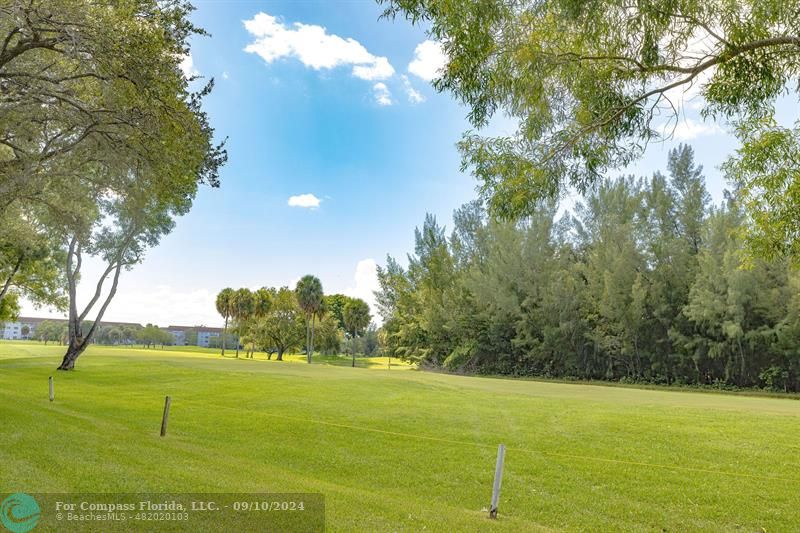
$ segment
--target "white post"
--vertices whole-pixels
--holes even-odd
[[[53,378],[51,375],[49,378],[49,398],[50,402],[54,402],[54,383]]]
[[[492,495],[489,513],[490,518],[496,519],[497,517],[499,499],[501,486],[505,449],[504,444],[499,444],[498,451]]]

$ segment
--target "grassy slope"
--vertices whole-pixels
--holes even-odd
[[[47,381],[59,359],[60,347],[0,342],[0,492],[139,492],[322,492],[326,496],[328,530],[417,530],[538,529],[787,531],[800,523],[797,495],[800,485],[800,401],[450,376],[419,372],[354,369],[338,366],[223,359],[205,352],[92,347],[78,362],[77,372],[56,374],[56,403],[47,401]],[[498,442],[508,445],[499,521],[489,521],[481,510],[488,502]],[[169,436],[161,440],[158,431],[164,394],[173,396]]]

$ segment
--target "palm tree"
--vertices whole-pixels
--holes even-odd
[[[298,303],[305,315],[306,319],[306,343],[307,361],[310,365],[313,352],[313,339],[315,322],[315,318],[322,308],[323,298],[324,297],[322,285],[319,279],[312,275],[306,275],[298,281],[295,292]]]
[[[246,323],[250,319],[254,305],[254,301],[253,294],[248,288],[241,288],[234,292],[232,304],[232,317],[236,322],[237,341],[236,346],[236,358],[239,358],[239,349],[242,330]]]
[[[357,298],[352,298],[345,306],[343,312],[343,316],[346,328],[354,341],[359,335],[363,333],[371,321],[370,308],[366,302]],[[355,345],[351,341],[352,351],[352,366],[355,367]]]
[[[222,340],[222,350],[221,355],[225,356],[225,341],[227,334],[228,321],[232,314],[233,297],[234,293],[233,289],[229,288],[225,288],[216,296],[216,308],[218,312],[224,319],[224,330]]]
[[[249,326],[251,341],[251,349],[248,355],[251,359],[256,348],[258,334],[257,333],[259,321],[267,315],[272,307],[273,293],[270,289],[263,287],[253,292],[253,306],[251,316],[251,322]]]

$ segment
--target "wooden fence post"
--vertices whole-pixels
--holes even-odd
[[[498,448],[498,452],[495,472],[492,495],[489,513],[490,518],[496,519],[497,517],[499,500],[501,485],[503,469],[505,450],[504,444],[500,444]]]
[[[163,438],[166,434],[171,400],[170,396],[165,396],[165,402],[162,420],[161,429],[160,434]]]

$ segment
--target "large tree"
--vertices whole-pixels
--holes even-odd
[[[185,170],[174,169],[165,173],[151,174],[128,173],[130,186],[113,197],[97,200],[98,209],[87,209],[87,216],[65,227],[63,235],[67,245],[66,263],[67,292],[69,300],[68,347],[59,369],[72,370],[76,360],[89,344],[116,292],[122,271],[129,269],[141,261],[147,249],[156,245],[174,226],[174,218],[188,211],[197,187],[196,178]],[[77,289],[81,276],[84,254],[100,258],[106,266],[97,281],[95,290],[88,302],[79,308]],[[99,303],[91,327],[84,329],[84,323]],[[171,177],[173,189],[160,189],[166,177]],[[106,289],[106,281],[111,278],[110,286]]]
[[[199,105],[214,83],[210,82],[197,93],[189,93],[188,82],[179,67],[190,37],[204,32],[188,21],[192,6],[183,0],[127,0],[112,3],[71,0],[5,0],[0,6],[0,216],[35,222],[38,233],[60,241],[65,258],[61,262],[69,315],[69,347],[60,368],[69,371],[90,341],[116,291],[120,273],[140,261],[145,251],[171,230],[175,217],[187,212],[200,182],[218,186],[218,169],[227,157],[223,147],[213,144],[213,131]],[[79,309],[76,297],[84,255],[99,256],[107,265],[88,304]],[[99,302],[97,313],[87,329],[83,324]]]
[[[201,107],[202,98],[211,90],[212,82],[197,93],[191,93],[178,65],[180,59],[177,53],[185,50],[187,38],[191,33],[186,10],[177,3],[151,3],[145,12],[118,7],[119,13],[112,9],[122,24],[145,28],[142,57],[134,58],[122,53],[118,60],[124,64],[126,58],[136,63],[146,59],[150,74],[146,95],[126,86],[130,82],[134,87],[139,80],[115,80],[114,98],[128,101],[135,109],[128,116],[121,133],[112,144],[98,143],[85,147],[91,151],[90,157],[59,164],[59,168],[69,172],[69,181],[49,214],[51,231],[62,238],[66,249],[66,275],[69,304],[69,346],[59,369],[70,371],[79,355],[84,351],[115,294],[121,273],[141,261],[147,249],[153,247],[174,227],[175,219],[190,209],[200,183],[218,184],[218,170],[227,158],[224,150],[213,143],[213,132]],[[77,286],[81,278],[82,259],[85,254],[99,257],[106,266],[88,303],[80,309],[77,300]],[[99,307],[91,327],[85,330],[82,325],[99,302]],[[93,89],[104,94],[112,88],[102,85]],[[105,29],[122,34],[120,28]],[[110,276],[110,287],[104,286]]]
[[[305,315],[306,325],[306,346],[307,362],[310,364],[312,360],[315,320],[323,307],[323,301],[324,295],[322,285],[318,278],[310,274],[302,277],[298,282],[296,286],[295,291],[298,303]]]
[[[303,310],[298,306],[295,293],[287,287],[282,287],[274,292],[269,312],[258,323],[258,337],[263,348],[267,351],[277,351],[277,360],[282,361],[285,352],[296,347],[301,343],[303,336]]]
[[[797,257],[800,249],[798,206],[800,135],[775,121],[775,99],[788,92],[796,99],[800,57],[800,0],[646,0],[641,2],[553,0],[524,0],[510,3],[502,0],[381,0],[389,17],[401,16],[426,25],[430,36],[442,45],[448,63],[433,84],[438,90],[450,92],[469,109],[469,120],[474,128],[484,128],[499,111],[519,124],[515,135],[490,137],[467,131],[459,145],[465,168],[472,168],[493,213],[513,218],[531,213],[541,198],[555,196],[572,186],[583,193],[600,180],[606,170],[622,167],[638,158],[649,143],[669,136],[683,115],[683,101],[696,94],[706,119],[725,121],[733,125],[743,147],[729,162],[732,177],[740,186],[750,249],[760,255],[787,253]]]

